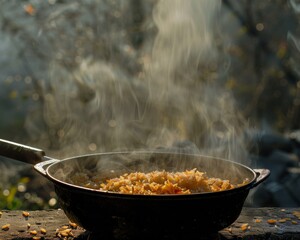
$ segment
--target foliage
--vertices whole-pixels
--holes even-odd
[[[254,120],[262,128],[267,125],[272,129],[283,133],[299,128],[300,113],[299,110],[299,75],[297,70],[299,63],[298,58],[299,50],[294,46],[298,44],[299,30],[299,16],[292,6],[294,1],[285,1],[279,0],[270,2],[264,1],[241,1],[223,0],[223,5],[225,10],[226,20],[221,26],[229,30],[231,43],[228,49],[230,55],[231,65],[228,72],[226,86],[233,91],[239,104],[241,110],[246,118]]]
[[[57,208],[56,204],[50,205],[48,201],[35,193],[27,189],[28,185],[30,185],[31,179],[28,177],[20,177],[17,182],[13,182],[9,183],[9,185],[0,187],[0,209],[4,209],[13,210],[22,209],[35,210],[40,209]],[[53,199],[51,202],[56,203]]]

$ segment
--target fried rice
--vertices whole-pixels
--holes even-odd
[[[206,192],[215,192],[227,190],[246,184],[249,179],[245,179],[242,183],[235,185],[228,180],[224,180],[219,178],[209,178],[205,172],[201,172],[195,169],[179,172],[155,171],[146,173],[140,172],[126,173],[118,177],[107,179],[103,181],[99,176],[90,177],[84,173],[75,173],[70,179],[70,183],[81,186],[106,191],[128,194],[157,195],[155,194],[186,194]]]

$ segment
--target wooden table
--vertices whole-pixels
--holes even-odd
[[[258,240],[262,239],[275,240],[286,239],[300,240],[300,208],[288,208],[284,209],[276,208],[243,208],[241,215],[231,226],[219,232],[218,240],[232,240],[237,239],[241,240],[246,239],[248,240],[253,239]],[[0,240],[5,240],[42,239],[46,240],[55,239],[69,239],[84,240],[89,239],[87,232],[82,228],[70,225],[69,221],[62,210],[52,210],[30,211],[28,217],[23,216],[23,211],[3,211],[0,220],[0,227],[10,224],[9,228],[0,230]],[[67,230],[68,238],[65,237],[57,233],[57,229],[62,228],[64,225]],[[60,229],[60,233],[64,231],[64,229]],[[40,231],[44,229],[46,233]],[[271,219],[276,220],[272,223]]]

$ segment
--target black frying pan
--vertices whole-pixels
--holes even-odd
[[[46,156],[42,150],[37,149],[0,139],[0,155],[24,162],[34,164],[34,168],[53,183],[60,205],[69,219],[98,236],[113,238],[130,239],[138,238],[142,239],[149,238],[164,239],[164,236],[170,236],[174,239],[188,239],[188,236],[206,236],[217,232],[233,223],[239,215],[249,191],[267,178],[271,172],[266,169],[252,169],[244,165],[230,161],[206,156],[151,151],[145,152],[126,152],[93,154],[74,157],[62,160],[52,159]],[[246,178],[250,179],[248,184],[233,189],[219,192],[172,195],[137,195],[106,192],[69,184],[67,179],[77,172],[87,172],[92,175],[96,174],[105,177],[117,176],[126,172],[161,170],[174,171],[181,171],[194,168],[207,172],[208,177],[217,177],[229,180],[234,183],[240,183]]]

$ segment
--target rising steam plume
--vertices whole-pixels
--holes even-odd
[[[145,149],[151,149],[159,147],[169,147],[179,141],[189,141],[195,143],[200,153],[238,160],[245,159],[245,153],[242,136],[245,123],[240,115],[236,112],[235,103],[230,93],[223,90],[218,84],[221,58],[219,50],[217,21],[221,0],[162,0],[157,2],[153,10],[153,21],[157,32],[155,37],[149,36],[143,47],[139,49],[133,49],[122,31],[113,27],[105,32],[108,41],[103,41],[103,48],[110,49],[118,48],[122,45],[127,46],[118,51],[129,57],[132,61],[141,62],[143,67],[138,74],[127,71],[122,64],[115,62],[113,56],[109,60],[80,56],[80,66],[71,70],[63,68],[55,59],[51,59],[48,87],[41,85],[44,90],[42,115],[36,114],[27,119],[27,129],[36,141],[43,141],[47,147],[60,150],[61,158],[89,152],[99,152],[120,150]],[[36,120],[43,117],[46,125],[36,125]],[[124,1],[119,1],[118,8],[126,8]],[[56,27],[62,19],[56,16]],[[51,25],[47,26],[51,30]]]

